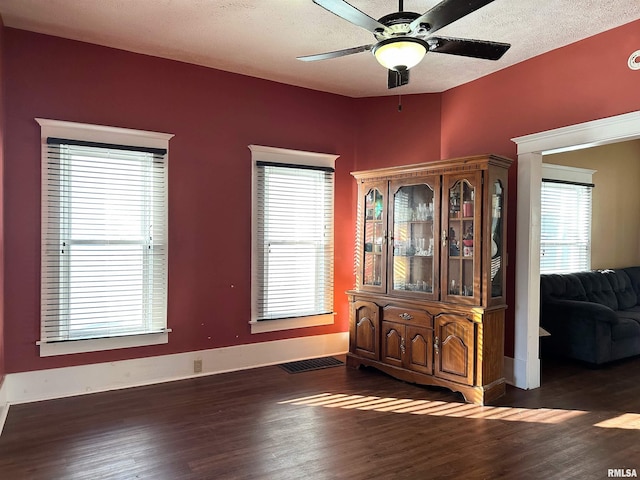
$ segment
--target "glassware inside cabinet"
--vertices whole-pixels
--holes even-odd
[[[385,233],[383,219],[383,194],[375,188],[368,191],[365,197],[364,245],[363,260],[363,285],[369,285],[378,286],[382,284],[383,266],[383,248]]]
[[[434,261],[434,190],[429,185],[423,184],[402,186],[395,192],[393,206],[393,290],[429,293],[433,293],[435,268]]]
[[[448,208],[449,214],[448,225],[448,232],[443,232],[447,239],[449,260],[448,269],[448,294],[470,297],[474,295],[474,264],[476,256],[474,249],[475,211],[475,187],[466,180],[459,180],[449,190],[449,203]]]

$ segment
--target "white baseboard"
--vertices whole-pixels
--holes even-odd
[[[538,388],[540,387],[540,360],[538,359],[528,362],[523,359],[513,358],[505,357],[505,377],[508,383],[510,383],[518,388],[526,390]],[[511,382],[506,375],[509,367],[511,370]],[[510,360],[511,364],[507,366],[507,358]]]
[[[8,374],[0,390],[0,403],[3,394],[7,405],[31,402],[152,384],[246,369],[277,364],[286,362],[345,353],[348,349],[348,332],[297,338],[227,347],[215,349],[105,363],[76,366],[27,372]],[[202,361],[202,373],[194,373],[194,363],[197,359]]]
[[[4,380],[0,380],[0,434],[1,434],[7,417],[9,408],[9,404],[7,398],[7,392],[8,388],[6,378],[5,376]]]
[[[505,356],[503,366],[503,373],[507,384],[515,385],[514,366],[514,359],[510,357]]]
[[[0,435],[8,413],[10,405],[120,389],[165,382],[277,364],[292,361],[346,353],[348,349],[348,332],[289,339],[161,356],[27,372],[8,374],[0,386]],[[516,382],[515,359],[504,356],[504,371],[506,382],[521,388]],[[202,373],[193,373],[195,360],[202,360]]]

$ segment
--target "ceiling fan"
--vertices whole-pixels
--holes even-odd
[[[418,64],[427,52],[443,53],[492,60],[498,60],[510,48],[510,44],[497,42],[446,37],[432,36],[436,31],[490,3],[495,0],[444,0],[422,15],[412,12],[403,11],[403,0],[399,0],[399,11],[384,16],[376,20],[343,0],[313,0],[314,3],[357,26],[361,27],[373,33],[377,43],[319,54],[297,57],[298,61],[314,61],[335,58],[367,51],[371,51],[381,65],[388,69],[388,89],[406,85],[409,81],[409,69]]]

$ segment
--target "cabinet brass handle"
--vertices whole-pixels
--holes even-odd
[[[439,354],[439,339],[436,335],[434,344],[435,354]]]
[[[404,354],[406,350],[405,344],[405,340],[403,336],[401,339],[400,351],[401,349],[402,354]]]
[[[405,312],[398,315],[401,319],[405,320],[409,320],[413,319],[413,316]]]
[[[442,235],[442,246],[443,248],[446,247],[447,237],[447,231],[445,230],[443,230]]]

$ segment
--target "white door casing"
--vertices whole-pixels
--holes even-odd
[[[516,269],[515,325],[513,383],[516,387],[527,389],[540,387],[539,333],[539,324],[540,226],[540,197],[542,162],[543,155],[587,148],[640,138],[640,111],[629,113],[519,137],[511,139],[517,144],[518,160],[516,222]]]

